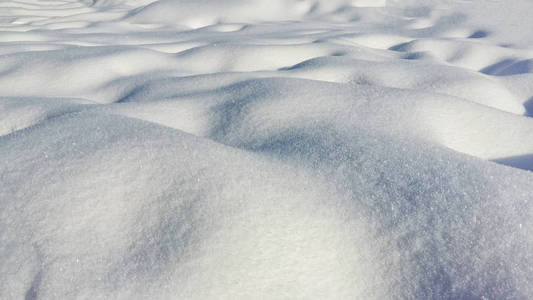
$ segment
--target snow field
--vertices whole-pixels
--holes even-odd
[[[148,0],[41,1],[24,0],[0,2],[0,299],[512,299],[530,299],[533,294],[533,162],[532,115],[533,84],[531,22],[532,2],[524,0],[508,3],[497,1],[410,0],[402,1],[280,1]]]

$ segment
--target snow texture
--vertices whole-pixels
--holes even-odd
[[[0,299],[533,299],[533,118],[533,7],[533,1],[448,0],[11,0],[0,3]]]

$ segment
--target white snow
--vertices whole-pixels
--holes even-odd
[[[532,1],[401,0],[11,0],[0,2],[0,299],[533,299],[533,118],[533,8]]]

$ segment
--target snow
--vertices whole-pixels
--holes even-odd
[[[533,119],[533,41],[527,29],[533,27],[533,2],[525,0],[514,1],[404,0],[369,1],[365,0],[227,0],[88,0],[2,1],[0,7],[0,299],[533,299]]]

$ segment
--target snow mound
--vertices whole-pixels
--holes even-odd
[[[197,28],[224,22],[235,22],[237,23],[255,21],[276,21],[283,20],[298,19],[310,12],[313,7],[312,1],[282,0],[267,1],[261,0],[245,1],[241,0],[220,1],[212,0],[202,1],[182,0],[160,0],[152,3],[133,12],[132,17],[134,22],[150,23],[154,21],[183,25],[192,28]]]
[[[263,138],[242,143],[239,150],[168,128],[111,114],[84,112],[68,114],[48,121],[33,129],[3,137],[1,145],[3,181],[9,188],[1,189],[4,262],[1,271],[13,278],[3,282],[2,297],[15,298],[34,293],[45,299],[70,295],[76,297],[146,298],[246,298],[261,294],[274,298],[290,295],[380,298],[393,294],[411,298],[450,297],[503,297],[520,298],[531,293],[532,240],[527,230],[531,227],[531,175],[464,156],[414,140],[404,141],[356,127],[348,129],[325,124],[308,127],[303,122],[262,131]]]

